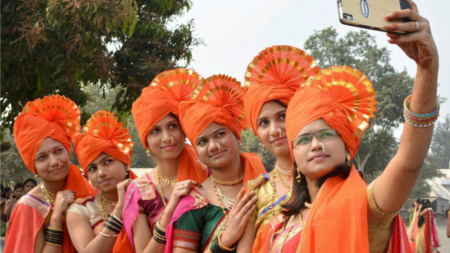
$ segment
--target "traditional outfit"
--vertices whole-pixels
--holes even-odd
[[[114,117],[114,114],[106,111],[99,111],[91,116],[83,130],[83,133],[76,134],[73,139],[74,145],[74,151],[86,176],[88,173],[87,168],[89,164],[97,158],[100,154],[105,153],[127,165],[127,170],[130,179],[135,179],[136,175],[130,170],[133,143],[127,129],[122,128],[122,122],[118,122],[117,117]],[[72,205],[67,210],[67,212],[74,212],[85,217],[89,221],[96,237],[100,230],[104,227],[106,220],[109,215],[106,210],[103,210],[100,204],[102,200],[98,193],[96,196],[82,199],[76,199]],[[123,229],[117,238],[112,252],[116,253],[123,252],[133,252],[132,247],[127,237],[125,230]]]
[[[191,70],[180,68],[175,70],[166,71],[156,76],[153,80],[149,87],[145,88],[140,96],[133,105],[132,110],[133,117],[142,142],[145,148],[148,149],[146,137],[152,128],[165,117],[171,113],[178,118],[180,102],[190,100],[193,92],[203,77]],[[123,216],[124,227],[130,241],[134,248],[132,226],[139,213],[147,214],[148,219],[148,223],[154,230],[154,224],[164,209],[164,204],[168,202],[167,198],[163,200],[161,194],[156,190],[147,171],[145,174],[132,182],[128,188],[124,203]],[[195,149],[190,145],[186,143],[180,155],[179,159],[178,176],[177,181],[184,181],[190,179],[199,182],[203,182],[208,176],[208,170],[199,162]]]
[[[415,215],[413,222],[411,226],[408,230],[408,234],[410,237],[410,244],[412,251],[416,253],[431,253],[440,252],[436,249],[442,246],[440,243],[436,227],[436,223],[434,218],[434,214],[431,208],[427,208],[426,211],[427,211],[424,218],[425,220],[421,227],[418,226],[418,215]]]
[[[243,90],[239,82],[230,77],[222,75],[215,75],[201,82],[194,94],[191,102],[182,102],[180,106],[180,120],[187,137],[195,147],[196,140],[205,129],[213,122],[227,126],[241,142],[241,129],[246,129],[248,124],[244,114],[242,100]],[[199,252],[208,251],[219,234],[224,231],[226,225],[228,209],[222,206],[216,206],[211,204],[196,191],[191,191],[190,195],[181,199],[176,209],[171,222],[166,229],[167,242],[166,247],[166,252],[172,252],[174,247],[183,248]],[[256,178],[266,171],[258,155],[246,153],[240,153],[240,158],[244,168],[243,183],[248,190],[254,190],[265,181],[263,177]],[[222,195],[215,187],[217,195]],[[219,198],[220,203],[224,202]]]
[[[347,179],[338,176],[327,179],[320,189],[307,217],[292,227],[286,228],[284,221],[272,223],[274,227],[268,226],[264,228],[268,230],[264,252],[385,252],[410,252],[405,229],[403,222],[397,213],[386,213],[378,208],[373,193],[375,181],[368,186],[363,181],[353,165],[350,174]],[[323,70],[315,79],[304,84],[292,98],[286,114],[287,135],[292,154],[293,141],[304,127],[315,120],[322,119],[333,129],[339,133],[352,157],[356,154],[362,133],[368,126],[369,118],[374,117],[375,105],[375,92],[369,79],[358,70],[348,67],[333,66],[332,68]]]
[[[36,174],[35,163],[35,156],[41,144],[46,138],[50,138],[61,143],[67,151],[70,158],[71,144],[71,136],[80,130],[80,110],[74,102],[63,96],[53,95],[42,99],[38,99],[26,104],[21,114],[17,117],[14,127],[14,135],[17,147],[22,158],[27,167],[32,173]],[[19,201],[11,217],[6,236],[5,252],[33,252],[36,236],[39,230],[43,230],[47,234],[47,229],[53,210],[53,205],[30,194],[26,194]],[[75,192],[75,198],[81,198],[95,195],[89,182],[82,175],[78,167],[70,163],[70,168],[66,180],[64,190],[71,190]],[[63,252],[75,252],[66,227],[65,220],[63,220],[64,239],[63,248]]]
[[[245,94],[243,100],[246,115],[250,122],[253,132],[260,138],[258,134],[258,119],[261,110],[265,103],[272,101],[276,101],[283,104],[287,107],[296,90],[312,76],[316,76],[320,70],[312,57],[302,50],[291,46],[274,46],[261,51],[248,66],[245,76]],[[289,200],[290,192],[283,196],[278,196],[276,190],[273,177],[255,191],[255,193],[258,198],[255,212],[252,216],[250,221],[255,222],[256,239],[254,245],[253,252],[260,252],[264,245],[264,241],[267,235],[262,234],[264,226],[268,224],[270,220],[277,217],[282,218],[279,214],[281,210],[281,206]]]

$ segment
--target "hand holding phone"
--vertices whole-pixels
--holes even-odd
[[[408,19],[398,20],[390,20],[386,19],[386,16],[396,11],[411,9],[410,3],[400,0],[338,0],[338,5],[340,21],[343,24],[368,29],[380,31],[388,31],[385,27],[391,24],[399,24],[410,21]],[[399,34],[405,34],[410,33],[399,30],[391,30],[388,32]]]

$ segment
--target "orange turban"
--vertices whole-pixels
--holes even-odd
[[[51,97],[47,96],[42,99],[37,99],[26,104],[23,110],[16,120],[14,127],[14,134],[16,145],[23,160],[27,167],[32,173],[36,174],[35,163],[35,156],[42,142],[48,137],[61,143],[65,147],[70,157],[71,149],[71,137],[80,130],[80,110],[74,102],[64,96],[56,95],[52,95]],[[71,163],[64,190],[71,190],[76,192],[76,198],[88,197],[94,195],[92,187],[82,175],[79,169]]]
[[[285,105],[288,106],[290,100],[298,88],[307,80],[312,76],[316,76],[320,70],[312,57],[302,50],[291,46],[274,46],[261,51],[248,66],[245,76],[245,85],[246,89],[243,101],[246,115],[250,122],[253,131],[259,137],[257,131],[258,127],[257,122],[261,109],[266,102],[271,101],[279,101]]]
[[[91,116],[83,130],[83,133],[76,134],[73,139],[75,153],[84,172],[87,176],[87,166],[102,153],[105,153],[117,159],[126,165],[131,166],[131,160],[133,143],[127,129],[122,128],[122,122],[118,122],[117,117],[114,117],[114,114],[106,111],[99,111]],[[135,175],[129,170],[130,178],[135,178]]]
[[[369,79],[361,72],[348,66],[332,66],[332,69],[325,69],[311,82],[306,83],[295,93],[287,110],[286,120],[287,130],[287,137],[292,151],[292,142],[303,128],[310,123],[318,119],[322,119],[332,128],[339,132],[353,159],[356,154],[363,131],[369,126],[369,119],[373,117],[376,110],[375,92]]]
[[[194,71],[183,68],[167,71],[156,76],[148,87],[143,90],[141,95],[133,104],[132,109],[132,113],[135,124],[144,147],[148,149],[146,138],[149,132],[158,122],[171,113],[178,117],[179,115],[179,106],[182,101],[189,101],[194,91],[197,87],[203,77],[198,74]],[[178,181],[183,181],[189,179],[195,180],[202,183],[208,176],[207,170],[198,162],[198,158],[196,153],[192,146],[186,144],[180,156],[179,165]]]
[[[207,79],[203,79],[191,99],[195,101],[183,102],[180,106],[180,121],[187,137],[195,147],[195,141],[204,130],[213,122],[228,126],[241,142],[241,129],[248,130],[248,122],[245,116],[242,100],[243,94],[243,89],[239,82],[234,78],[224,75],[214,75]]]

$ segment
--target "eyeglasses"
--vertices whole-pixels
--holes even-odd
[[[339,134],[336,130],[332,129],[323,129],[325,130],[321,130],[314,133],[304,134],[297,136],[293,141],[293,147],[295,148],[305,146],[311,143],[312,141],[313,136],[316,136],[319,141],[323,141],[328,140],[335,138]]]

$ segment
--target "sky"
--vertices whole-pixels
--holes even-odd
[[[337,0],[295,0],[194,0],[192,9],[179,20],[181,23],[194,18],[195,28],[195,34],[207,44],[193,48],[193,60],[189,67],[206,77],[216,74],[225,74],[235,78],[243,83],[247,66],[258,53],[265,48],[275,45],[289,45],[302,48],[307,38],[317,30],[321,30],[331,26],[342,36],[351,31],[357,31],[361,29],[343,25],[339,22],[337,4]],[[440,65],[438,94],[449,99],[446,103],[441,105],[440,115],[450,115],[450,23],[449,19],[450,1],[446,0],[416,0],[421,15],[430,21],[433,36],[439,51]],[[388,37],[382,32],[366,30],[375,37],[379,47],[387,47],[391,52],[391,64],[399,71],[406,69],[411,76],[416,76],[416,65],[414,61],[407,57],[401,49],[387,42]],[[395,131],[396,136],[401,135],[401,128]]]

